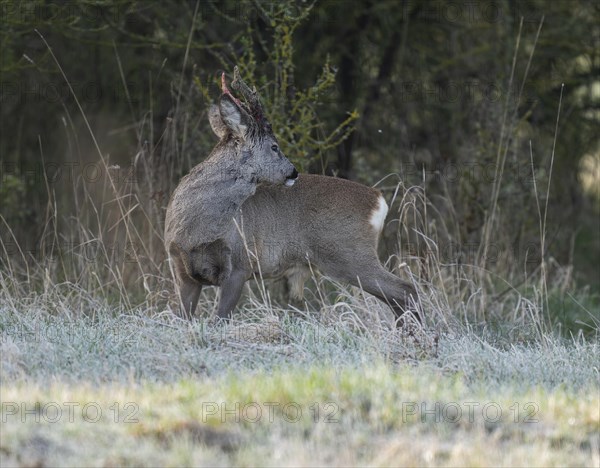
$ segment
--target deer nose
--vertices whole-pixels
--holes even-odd
[[[289,187],[293,186],[298,177],[298,173],[296,169],[297,168],[293,168],[292,174],[287,177],[286,178],[285,185]]]

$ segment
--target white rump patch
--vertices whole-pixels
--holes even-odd
[[[296,181],[296,179],[286,179],[285,184],[285,186],[290,187],[294,185]]]
[[[382,231],[388,210],[388,206],[383,197],[384,196],[380,196],[378,201],[378,205],[376,209],[372,213],[370,219],[370,223],[378,234]]]

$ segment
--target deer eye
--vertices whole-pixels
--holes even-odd
[[[279,148],[278,145],[274,144],[273,144],[271,148],[274,152],[278,152]]]

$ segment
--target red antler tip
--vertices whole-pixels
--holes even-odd
[[[222,92],[224,93],[228,93],[229,91],[227,88],[225,76],[225,72],[222,72],[221,78],[221,82]]]
[[[241,107],[241,102],[234,96],[231,93],[227,86],[225,77],[225,73],[223,72],[221,77],[221,81],[222,93],[229,96],[237,105]]]

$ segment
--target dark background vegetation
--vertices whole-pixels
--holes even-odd
[[[181,176],[206,157],[215,142],[206,117],[207,106],[219,97],[218,79],[221,71],[231,74],[235,63],[260,91],[285,153],[305,172],[325,173],[373,184],[388,176],[380,185],[391,202],[399,181],[403,190],[416,185],[429,201],[429,210],[419,210],[419,229],[437,234],[439,259],[445,264],[475,264],[515,281],[517,287],[544,262],[561,267],[565,292],[587,286],[598,287],[600,255],[598,179],[590,179],[600,163],[600,5],[593,0],[357,1],[170,1],[105,0],[101,1],[1,1],[0,194],[3,268],[15,269],[15,261],[45,265],[47,274],[78,281],[82,271],[69,264],[67,253],[102,241],[103,257],[122,263],[146,261],[154,277],[164,274],[161,225],[170,193]],[[423,263],[430,245],[408,237],[403,246],[409,256]],[[540,220],[548,203],[545,249],[541,249]],[[129,273],[138,287],[140,275],[135,266]],[[395,241],[385,243],[388,255],[394,252]],[[562,87],[560,119],[556,125]]]

